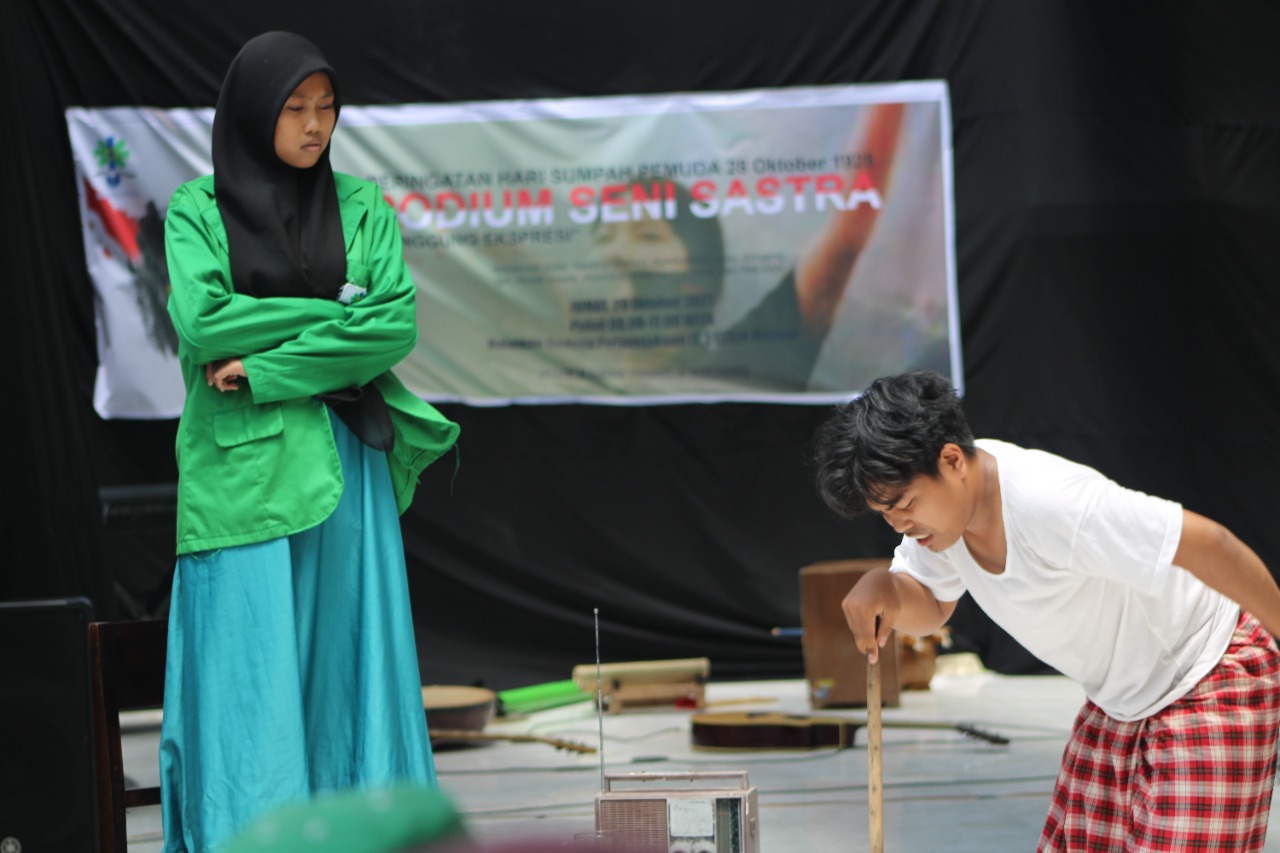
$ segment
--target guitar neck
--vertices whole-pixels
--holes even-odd
[[[1005,737],[968,724],[931,721],[890,720],[882,719],[882,727],[890,728],[952,730],[996,745],[1007,745],[1010,741]]]
[[[857,730],[866,726],[866,719],[855,718],[782,714],[773,712],[753,712],[749,713],[711,713],[694,715],[691,722],[693,744],[698,747],[713,749],[808,749],[826,747],[853,748]],[[882,728],[898,728],[951,730],[997,745],[1008,744],[1007,739],[969,725],[949,722],[898,720],[881,718]]]
[[[431,739],[443,741],[463,741],[490,742],[498,740],[513,742],[530,742],[543,743],[561,749],[587,754],[595,754],[597,749],[583,744],[546,737],[532,735],[498,734],[466,730],[433,729],[429,732]]]

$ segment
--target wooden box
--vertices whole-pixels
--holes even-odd
[[[889,566],[889,559],[864,559],[857,560],[821,562],[802,567],[799,572],[801,598],[802,648],[811,708],[865,707],[867,700],[867,658],[858,651],[841,607],[842,600],[860,577],[872,569]],[[882,650],[880,656],[882,705],[897,707],[900,703],[898,643],[895,635]]]

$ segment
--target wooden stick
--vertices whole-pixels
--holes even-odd
[[[867,674],[868,784],[868,798],[870,841],[870,853],[883,853],[883,795],[881,709],[882,702],[880,664],[878,658],[875,663],[868,663]]]

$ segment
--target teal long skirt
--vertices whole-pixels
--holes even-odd
[[[283,804],[305,800],[320,792],[383,787],[398,782],[434,786],[435,775],[425,719],[398,515],[385,455],[362,444],[339,419],[330,415],[346,485],[336,511],[320,525],[286,538],[179,557],[173,582],[160,758],[165,853],[202,853],[223,844],[256,817]]]

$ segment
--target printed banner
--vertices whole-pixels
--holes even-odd
[[[333,168],[375,181],[398,213],[406,256],[418,288],[419,346],[395,371],[414,392],[434,401],[647,403],[680,401],[755,400],[814,403],[846,398],[880,375],[915,368],[935,369],[961,384],[955,286],[949,106],[945,83],[930,82],[628,97],[343,108],[332,142]],[[80,189],[87,259],[97,296],[99,367],[94,404],[104,417],[171,417],[180,411],[183,398],[173,329],[164,310],[169,284],[163,253],[163,207],[178,184],[209,171],[212,111],[117,108],[66,112]]]

